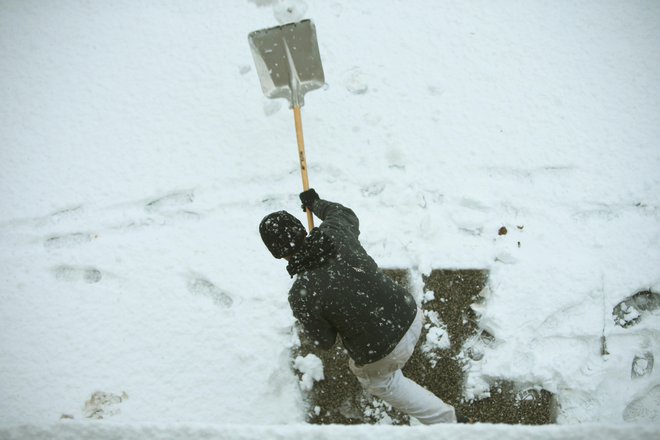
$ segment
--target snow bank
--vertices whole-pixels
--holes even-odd
[[[141,425],[95,424],[86,423],[77,424],[66,423],[49,427],[23,426],[0,430],[0,438],[7,440],[39,439],[58,440],[71,440],[84,439],[107,440],[120,438],[124,440],[173,440],[202,438],[210,440],[291,440],[316,440],[322,438],[349,440],[426,440],[430,439],[467,440],[549,440],[582,440],[586,438],[596,438],[603,440],[633,439],[638,440],[656,440],[660,434],[660,427],[648,425],[619,425],[585,424],[577,426],[544,426],[540,427],[499,425],[445,425],[406,427],[360,425],[356,426],[328,425],[324,426],[300,425],[257,426],[253,425]]]

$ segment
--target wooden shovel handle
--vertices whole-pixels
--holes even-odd
[[[306,191],[309,189],[309,181],[307,171],[307,166],[306,162],[304,140],[302,127],[301,108],[300,106],[293,106],[296,133],[300,165],[303,185],[303,190]],[[306,213],[307,213],[308,225],[310,232],[314,227],[313,214],[309,208],[307,208]]]

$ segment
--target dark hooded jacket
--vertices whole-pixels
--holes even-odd
[[[317,228],[332,241],[332,255],[319,266],[297,272],[297,277],[289,292],[289,302],[294,315],[303,326],[305,331],[320,349],[329,349],[334,345],[338,333],[350,357],[359,365],[374,362],[381,359],[391,352],[406,332],[415,318],[417,306],[409,292],[395,283],[381,271],[359,243],[359,221],[353,211],[339,204],[317,199],[312,206],[313,213],[324,222]]]

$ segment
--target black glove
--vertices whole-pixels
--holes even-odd
[[[308,190],[300,193],[300,199],[302,203],[302,208],[305,212],[308,207],[311,211],[312,206],[316,200],[319,200],[320,198],[316,191],[312,188]]]

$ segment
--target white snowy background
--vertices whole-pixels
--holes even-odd
[[[660,312],[645,314],[639,324],[625,329],[613,323],[612,308],[639,290],[660,291],[660,2],[652,0],[548,1],[207,0],[169,1],[0,0],[0,426],[57,424],[103,412],[104,419],[85,423],[175,423],[287,425],[304,422],[301,394],[290,356],[293,320],[285,297],[291,282],[281,261],[274,260],[263,246],[256,227],[266,213],[284,208],[303,217],[297,196],[301,189],[293,121],[287,102],[264,99],[247,41],[248,32],[309,17],[315,21],[327,86],[306,96],[303,119],[311,185],[325,198],[351,206],[361,219],[362,243],[382,267],[410,268],[417,278],[435,268],[481,268],[490,270],[490,283],[480,324],[497,338],[470,371],[466,396],[482,396],[491,378],[505,378],[555,391],[561,405],[558,423],[653,423],[657,430],[660,408],[660,368],[636,379],[631,373],[635,356],[660,355]],[[600,355],[603,334],[610,356]],[[86,403],[97,390],[98,408]]]

